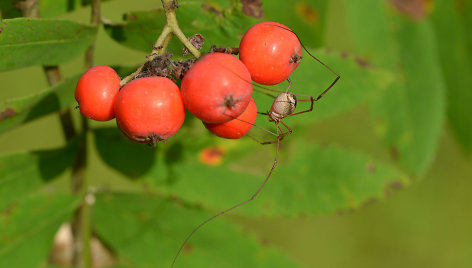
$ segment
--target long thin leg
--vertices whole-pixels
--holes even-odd
[[[302,42],[297,34],[293,31],[292,30],[282,26],[273,24],[272,26],[281,28],[291,32],[296,36],[300,43],[302,47],[309,55],[310,56],[317,61],[331,72],[336,75],[336,76],[335,80],[331,83],[329,87],[320,94],[314,101],[316,101],[322,98],[324,94],[326,94],[337,82],[340,78],[340,75],[328,66],[323,62],[309,52],[309,51]]]
[[[286,125],[283,121],[279,121],[284,127],[285,125],[285,128],[289,131],[284,133],[286,134],[283,136],[291,134],[293,132],[291,128]]]
[[[228,115],[229,116],[234,118],[234,120],[238,120],[245,123],[249,124],[256,128],[260,129],[260,130],[265,132],[278,138],[276,140],[268,141],[261,141],[255,137],[249,134],[246,134],[246,136],[254,140],[254,141],[263,145],[273,144],[279,140],[281,141],[285,136],[291,134],[292,130],[286,125],[282,122],[280,121],[289,131],[290,132],[285,132],[280,128],[279,123],[280,122],[275,122],[276,127],[277,129],[277,133],[274,133],[274,132],[262,127],[250,122]],[[268,113],[257,112],[259,113],[257,114],[268,115]]]
[[[282,90],[274,89],[266,87],[253,83],[254,88],[253,89],[258,92],[265,95],[275,98],[277,97],[268,93],[264,91],[266,91],[268,91],[276,93],[285,93],[289,91],[287,90]],[[303,94],[292,92],[294,95],[302,97],[310,97],[310,95]],[[261,90],[259,90],[257,88],[265,90],[263,91]]]
[[[291,79],[289,78],[287,78],[287,80],[289,84],[285,92],[285,93],[289,93],[288,92],[292,84]]]
[[[247,200],[240,203],[220,212],[217,214],[207,219],[197,226],[187,237],[182,244],[174,258],[172,264],[171,263],[171,268],[173,268],[175,263],[181,252],[191,237],[203,226],[217,217],[227,213],[235,209],[248,203],[254,199],[261,191],[264,187],[268,181],[274,170],[277,164],[278,160],[278,156],[280,144],[280,140],[278,138],[276,148],[276,154],[273,165],[268,174],[263,182],[251,197]]]
[[[314,105],[315,98],[314,100],[313,97],[310,97],[311,105],[309,109],[295,113],[285,116],[283,117],[286,118],[284,117],[288,117],[301,114],[304,113],[305,113],[313,111]]]
[[[257,125],[253,123],[238,118],[230,115],[228,114],[224,114],[226,115],[233,118],[233,120],[237,120],[251,125],[261,130],[274,136],[279,137],[279,134],[275,133],[274,132]],[[266,113],[257,113],[263,115],[269,115]],[[260,142],[253,138],[253,139],[257,141],[257,142],[262,144],[262,142]]]
[[[290,129],[289,128],[289,132],[284,132],[280,127],[278,122],[275,123],[278,135],[272,132],[261,127],[260,126],[259,128],[263,129],[272,134],[277,136],[277,138],[276,140],[268,141],[262,141],[258,139],[250,134],[246,134],[246,136],[250,138],[256,142],[261,144],[262,145],[274,144],[275,143],[282,140],[287,135],[292,133]],[[254,126],[258,126],[253,124]],[[286,126],[285,123],[284,125]]]

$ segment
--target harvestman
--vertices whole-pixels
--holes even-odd
[[[216,218],[250,202],[259,194],[266,184],[271,176],[278,162],[278,157],[280,142],[284,137],[292,133],[292,129],[285,124],[282,120],[284,118],[296,115],[313,111],[314,103],[319,100],[337,83],[341,76],[338,74],[328,66],[309,52],[300,40],[297,34],[291,30],[277,25],[272,26],[283,28],[291,32],[297,36],[303,49],[314,59],[331,72],[336,75],[335,79],[318,97],[314,98],[311,96],[299,94],[300,96],[309,97],[309,100],[298,100],[301,102],[311,102],[311,105],[309,109],[295,113],[294,112],[297,106],[297,99],[295,94],[289,91],[291,84],[290,77],[287,80],[289,84],[286,90],[281,92],[275,98],[270,110],[266,113],[258,113],[260,114],[268,116],[270,121],[275,123],[276,129],[276,133],[253,124],[252,125],[259,128],[268,133],[275,136],[277,140],[261,142],[254,138],[249,136],[257,142],[263,145],[276,143],[276,153],[273,165],[263,182],[252,196],[248,199],[216,214],[199,224],[186,238],[179,249],[174,258],[171,267],[173,267],[182,250],[190,239],[202,226]],[[280,91],[263,87],[259,85],[254,85],[263,89],[274,92],[280,92]],[[279,124],[282,124],[287,130],[284,132]]]

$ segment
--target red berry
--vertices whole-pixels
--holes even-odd
[[[244,136],[252,127],[256,120],[257,114],[257,108],[255,103],[253,99],[251,99],[245,111],[239,116],[235,119],[231,120],[227,122],[216,124],[202,122],[208,130],[214,134],[220,137],[230,139],[238,139]]]
[[[286,80],[299,64],[301,57],[301,46],[298,37],[287,27],[281,24],[273,22],[261,22],[253,26],[246,32],[241,41],[239,49],[239,55],[240,59],[246,66],[251,74],[252,80],[260,84],[267,85],[274,85]]]
[[[82,114],[88,118],[100,121],[107,121],[114,118],[114,104],[118,93],[120,89],[120,79],[116,72],[111,68],[107,66],[94,66],[88,70],[82,75],[77,84],[75,93],[75,97],[79,105],[79,108]]]
[[[182,95],[185,107],[195,116],[203,121],[213,123],[222,123],[233,119],[240,115],[246,108],[252,96],[252,83],[250,74],[244,64],[234,56],[222,53],[210,53],[203,57],[195,63],[185,75],[182,81],[181,87]]]
[[[164,77],[148,77],[136,79],[132,81],[123,87],[117,97],[114,109],[118,127],[126,137],[133,141],[144,143],[153,143],[170,138],[178,131],[183,123],[185,115],[185,110],[179,89],[175,83],[169,79]]]

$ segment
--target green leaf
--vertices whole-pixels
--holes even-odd
[[[179,24],[184,34],[188,37],[192,36],[198,33],[202,34],[205,39],[205,43],[201,51],[209,51],[210,45],[225,46],[233,46],[238,47],[241,35],[253,24],[258,21],[231,7],[226,9],[220,9],[212,5],[210,6],[203,3],[206,1],[186,1],[180,3],[180,8],[176,11],[178,16]],[[124,24],[105,24],[105,30],[114,40],[126,46],[131,48],[148,52],[152,50],[152,47],[166,22],[164,14],[162,10],[131,12],[124,15]],[[169,51],[177,55],[181,55],[183,47],[175,37],[169,45]]]
[[[148,172],[154,165],[156,156],[156,148],[152,148],[130,141],[124,137],[122,133],[116,128],[102,128],[94,130],[95,138],[95,145],[99,154],[106,164],[118,171],[127,177],[132,178],[139,178]]]
[[[295,1],[277,0],[269,0],[262,6],[265,14],[265,20],[277,22],[285,25],[295,31],[303,43],[307,46],[314,47],[318,47],[322,45],[324,40],[327,9],[327,0],[316,0],[312,1],[300,0]]]
[[[359,3],[351,1],[344,1],[347,10],[348,26],[356,53],[359,53],[374,64],[393,71],[395,75],[395,82],[386,92],[381,101],[372,104],[372,109],[376,122],[376,131],[392,153],[393,158],[399,162],[401,166],[409,172],[418,175],[422,174],[431,163],[437,147],[440,133],[443,125],[445,110],[445,90],[437,54],[435,36],[430,22],[423,18],[413,20],[399,14],[395,11],[391,18],[387,17],[386,7],[390,3],[371,0],[367,0]]]
[[[408,182],[406,176],[394,168],[359,153],[332,147],[323,147],[304,141],[299,141],[293,144],[284,141],[284,146],[294,154],[290,159],[282,151],[279,156],[279,164],[257,200],[236,211],[248,214],[279,215],[292,215],[328,213],[342,210],[359,208],[373,199],[383,199],[391,185],[402,185]],[[262,146],[251,141],[226,142],[215,148],[225,157],[223,163],[215,166],[208,165],[202,156],[202,150],[214,148],[204,142],[196,143],[195,138],[189,136],[180,146],[187,149],[179,158],[170,165],[160,160],[160,168],[153,169],[146,177],[151,187],[169,194],[178,196],[193,203],[203,204],[215,210],[230,207],[249,198],[258,188],[269,172],[276,152],[265,150],[266,146]]]
[[[0,1],[0,19],[3,18],[11,18],[18,17],[22,16],[21,11],[17,8],[15,7],[14,2],[15,1]]]
[[[104,194],[98,196],[93,212],[94,225],[97,233],[120,257],[130,261],[132,267],[169,267],[174,256],[187,235],[200,223],[211,215],[203,211],[184,207],[176,204],[169,200],[161,199],[155,196],[136,194]],[[215,267],[299,267],[295,263],[276,250],[258,244],[254,238],[244,237],[240,231],[232,225],[220,220],[216,220],[199,231],[189,242],[176,263],[176,267],[208,267],[209,262]]]
[[[66,20],[41,19],[23,18],[9,19],[0,21],[0,59],[0,71],[11,70],[36,65],[56,65],[70,60],[82,54],[88,48],[95,38],[97,28]]]
[[[470,34],[470,26],[467,26],[464,16],[465,9],[450,1],[440,0],[435,2],[434,14],[432,14],[434,27],[437,37],[442,67],[446,81],[448,101],[448,118],[454,133],[458,141],[467,153],[472,153],[472,115],[470,107],[472,100],[472,91],[469,89],[472,84],[472,52],[467,45],[467,39]],[[469,0],[469,7],[472,5]]]
[[[39,11],[42,18],[48,18],[59,15],[69,12],[73,11],[81,7],[81,0],[43,0],[39,1]]]
[[[34,192],[42,186],[54,179],[70,166],[75,158],[78,143],[74,141],[63,148],[51,150],[5,154],[0,155],[0,211],[10,206],[14,206],[13,202],[15,202]]]
[[[80,75],[77,75],[73,77],[62,81],[47,90],[25,97],[0,102],[0,133],[4,132],[20,125],[60,110],[64,108],[69,107],[75,102],[74,95],[76,85]]]
[[[5,211],[0,212],[0,267],[36,267],[42,262],[48,258],[50,248],[52,245],[53,238],[60,225],[70,217],[78,203],[78,199],[72,196],[55,194],[50,196],[42,195],[24,198],[15,205],[10,207]]]

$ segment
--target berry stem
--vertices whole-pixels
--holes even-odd
[[[145,62],[151,61],[156,57],[164,54],[169,43],[173,35],[172,30],[168,25],[165,25],[160,35],[156,41],[151,52],[147,57],[147,61]],[[144,64],[142,64],[136,71],[122,79],[120,82],[120,86],[122,87],[129,82],[134,79],[135,76],[139,74],[142,70],[144,66]]]
[[[162,0],[162,6],[164,9],[166,17],[166,24],[163,29],[160,35],[156,41],[151,52],[147,57],[146,62],[150,62],[157,57],[165,54],[168,45],[174,34],[195,58],[199,58],[201,54],[189,41],[185,35],[180,28],[178,24],[175,12],[176,5],[175,0]],[[136,71],[129,75],[123,78],[120,83],[121,88],[123,86],[135,78],[142,70],[145,64],[142,64]]]
[[[162,0],[162,4],[164,8],[166,16],[167,24],[172,30],[172,31],[175,35],[190,52],[195,58],[199,58],[201,54],[200,53],[189,41],[180,28],[178,24],[175,12],[175,6],[176,8],[175,0]]]

